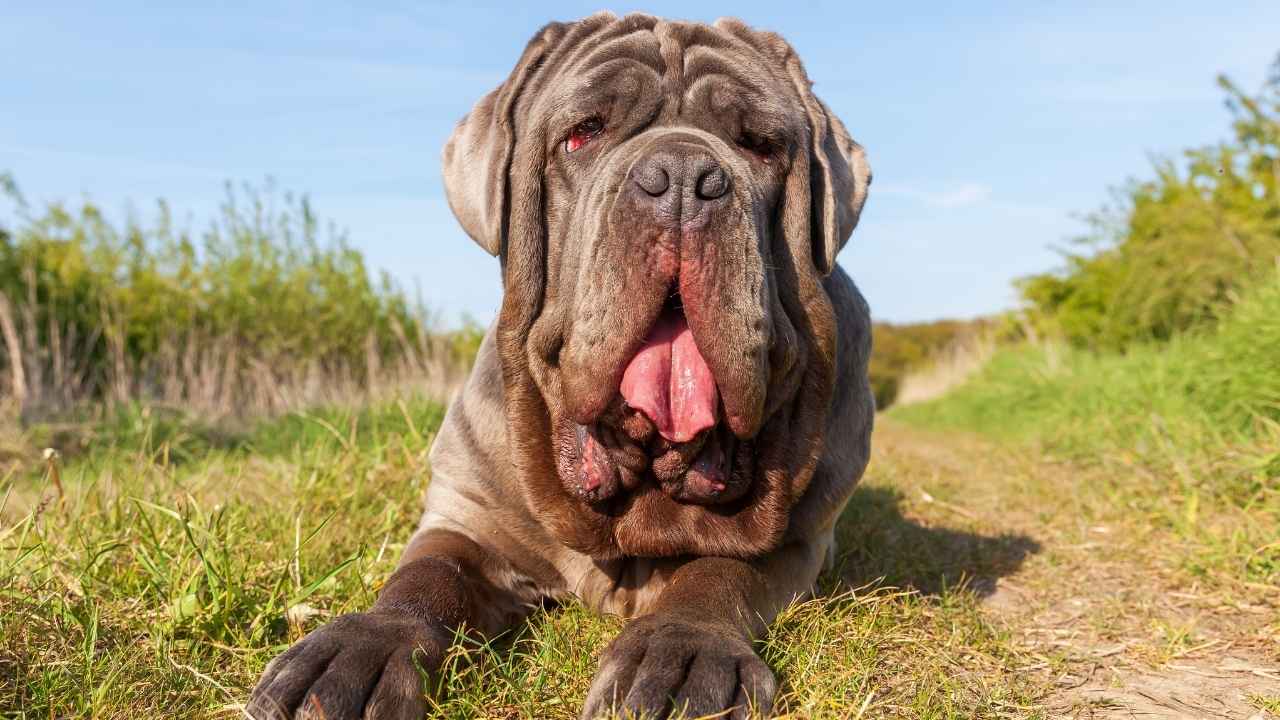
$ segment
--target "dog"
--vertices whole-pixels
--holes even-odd
[[[370,611],[340,617],[303,638],[269,665],[248,702],[252,717],[420,718],[426,707],[419,668],[434,672],[459,631],[493,635],[519,622],[545,600],[575,598],[597,611],[632,618],[602,655],[581,716],[625,714],[745,717],[770,713],[778,685],[751,645],[784,606],[807,593],[834,557],[834,524],[868,463],[874,404],[867,377],[871,327],[867,303],[835,259],[856,225],[872,179],[864,151],[817,96],[795,51],[779,36],[730,19],[704,24],[601,13],[576,22],[548,24],[531,39],[511,74],[457,125],[442,154],[449,206],[468,235],[500,261],[504,292],[500,313],[483,340],[471,375],[450,407],[430,455],[432,474],[419,527]]]

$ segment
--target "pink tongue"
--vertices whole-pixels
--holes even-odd
[[[642,412],[654,423],[661,435],[669,441],[682,442],[690,440],[703,430],[714,426],[718,393],[712,373],[696,344],[683,314],[678,312],[664,312],[639,351],[626,367],[621,384],[621,394],[629,406]]]

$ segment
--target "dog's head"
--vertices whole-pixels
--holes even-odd
[[[775,547],[786,529],[788,510],[804,492],[815,469],[833,389],[836,323],[823,283],[857,221],[871,178],[862,149],[813,93],[799,59],[784,39],[728,19],[707,25],[600,14],[575,23],[548,25],[531,40],[512,75],[459,123],[443,154],[449,204],[468,234],[502,262],[505,295],[497,330],[511,449],[531,509],[563,542],[595,556],[701,554],[753,556]]]

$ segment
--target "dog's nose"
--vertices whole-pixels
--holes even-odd
[[[728,202],[731,181],[729,175],[708,150],[696,145],[678,144],[657,149],[633,165],[631,176],[640,203],[652,207],[658,221],[665,226],[677,226],[682,229],[698,229],[706,224],[715,208]]]
[[[728,176],[718,164],[714,164],[699,175],[696,188],[698,198],[705,200],[714,200],[724,196],[728,192],[729,182]]]
[[[668,190],[670,186],[670,177],[665,167],[651,158],[646,162],[638,163],[633,172],[633,177],[635,181],[645,193],[655,198],[663,196]]]

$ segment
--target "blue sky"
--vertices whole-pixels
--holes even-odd
[[[131,204],[145,218],[157,197],[165,197],[198,229],[223,196],[223,182],[274,178],[278,186],[310,194],[318,212],[344,226],[375,267],[386,269],[448,318],[492,318],[500,293],[497,263],[467,239],[447,211],[438,156],[451,127],[476,99],[504,78],[529,36],[547,20],[577,18],[604,7],[594,3],[253,3],[180,7],[120,0],[112,3],[5,3],[0,9],[0,171],[12,171],[30,202],[92,200],[121,215]],[[1014,304],[1009,279],[1057,265],[1053,247],[1084,231],[1078,217],[1107,201],[1108,188],[1149,172],[1149,158],[1225,137],[1229,120],[1213,77],[1224,71],[1252,90],[1280,48],[1280,2],[1165,2],[712,3],[662,2],[607,7],[703,20],[729,14],[784,34],[800,52],[818,91],[869,151],[876,178],[863,222],[839,259],[862,287],[879,319],[903,321],[988,313]],[[12,222],[12,209],[4,205],[0,218]]]

